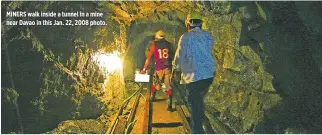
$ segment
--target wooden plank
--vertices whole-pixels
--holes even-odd
[[[145,110],[144,115],[142,121],[143,119],[142,126],[142,132],[140,133],[144,134],[148,134],[149,130],[149,126],[150,112],[150,106],[151,102],[150,104],[151,99],[150,101],[151,95],[151,83],[147,84],[150,85],[147,87],[149,87],[146,94],[145,105]]]
[[[150,124],[150,128],[152,129],[148,132],[151,134],[184,134],[185,132],[185,128],[183,125],[181,116],[176,112],[178,111],[169,111],[167,110],[168,104],[168,95],[167,95],[161,90],[160,90],[156,92],[156,99],[155,101],[151,103],[152,107],[150,111],[151,113],[152,118]],[[173,109],[175,109],[175,106],[173,106]],[[175,101],[175,97],[173,100]]]

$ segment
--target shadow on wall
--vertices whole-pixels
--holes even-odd
[[[309,40],[311,35],[310,31],[306,29],[306,27],[298,14],[298,10],[294,2],[264,2],[266,3],[259,3],[266,8],[265,10],[268,17],[267,24],[262,24],[262,26],[267,28],[268,34],[264,40],[252,35],[257,32],[247,29],[251,24],[247,21],[243,21],[243,24],[240,41],[240,45],[249,45],[260,57],[262,53],[259,48],[259,43],[264,44],[264,55],[268,56],[270,62],[264,63],[266,70],[274,77],[273,82],[274,87],[279,94],[283,99],[280,105],[265,111],[263,121],[256,125],[254,131],[256,133],[322,133],[322,90],[322,76],[312,56],[311,50],[314,49],[315,44]],[[236,5],[232,4],[232,7],[236,7],[240,6],[240,2]],[[261,57],[262,61],[265,60]]]

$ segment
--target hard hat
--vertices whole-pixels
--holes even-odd
[[[202,20],[202,16],[201,13],[194,11],[192,11],[192,12],[188,14],[185,22],[186,28],[189,24],[190,26],[190,20],[194,19],[199,20],[203,21]]]
[[[158,30],[155,35],[155,38],[160,39],[164,38],[165,36],[165,32],[162,30]]]

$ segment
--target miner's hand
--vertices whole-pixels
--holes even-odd
[[[141,74],[145,74],[146,72],[145,68],[144,70],[143,68],[140,73]]]

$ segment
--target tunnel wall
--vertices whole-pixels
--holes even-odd
[[[311,2],[231,2],[231,12],[209,22],[215,24],[216,28],[209,29],[217,39],[215,46],[218,53],[214,52],[219,59],[217,59],[219,66],[214,84],[206,100],[209,106],[217,109],[221,112],[220,119],[237,133],[316,133],[321,132],[321,101],[321,78],[320,63],[321,42],[319,38],[321,26],[317,25],[321,17],[318,13],[322,7],[319,3]],[[313,10],[308,11],[308,7],[313,7]],[[218,28],[225,29],[218,33]]]
[[[321,18],[320,12],[322,7],[320,2],[214,2],[197,2],[191,5],[193,10],[202,11],[204,18],[203,29],[210,32],[215,38],[213,53],[214,58],[217,64],[215,79],[205,100],[207,108],[211,108],[215,109],[220,113],[218,119],[236,133],[316,133],[320,132],[322,118],[320,114],[322,107],[320,100],[322,98],[321,93],[321,50],[321,25],[319,25]],[[160,28],[164,28],[168,34],[167,38],[172,42],[176,44],[177,40],[185,31],[183,23],[184,15],[171,11],[158,18],[164,23],[156,24],[145,22],[131,24],[130,31],[129,42],[133,48],[126,56],[133,58],[132,70],[126,74],[130,77],[136,68],[141,69],[144,63],[145,54],[143,52],[151,40],[155,31]],[[173,16],[178,19],[169,19],[169,15]],[[211,119],[217,119],[215,116]]]

